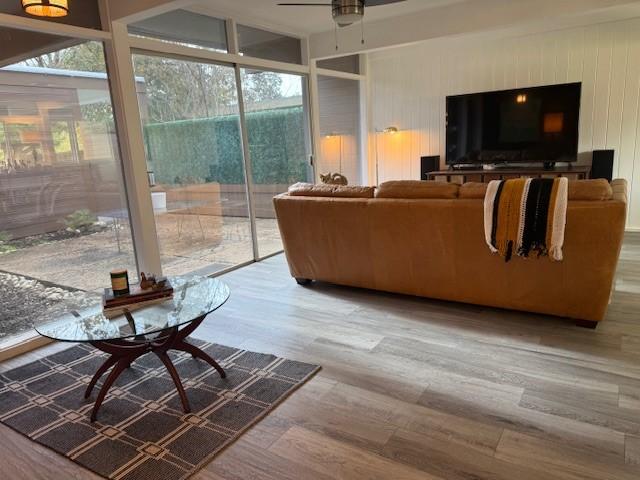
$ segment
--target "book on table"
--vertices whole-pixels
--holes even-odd
[[[114,316],[122,314],[125,310],[132,311],[151,305],[163,302],[173,297],[173,288],[167,280],[165,284],[161,289],[141,289],[139,285],[133,285],[130,289],[130,293],[125,295],[115,296],[111,288],[105,288],[102,298],[102,304],[105,315],[109,312],[109,316]]]
[[[123,315],[127,312],[131,313],[137,310],[155,305],[162,304],[169,300],[173,299],[173,295],[159,298],[130,304],[126,304],[121,306],[109,307],[103,307],[103,314],[106,318],[111,319]]]

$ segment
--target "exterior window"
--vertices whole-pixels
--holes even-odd
[[[110,284],[109,271],[115,268],[127,268],[135,280],[136,266],[132,244],[108,79],[106,72],[102,43],[77,41],[75,46],[56,50],[0,69],[0,341],[21,334],[31,334],[33,322],[50,320],[63,313],[98,301],[102,289]],[[53,46],[61,37],[54,37],[46,43]],[[64,38],[66,45],[74,42]]]
[[[224,52],[228,52],[226,26],[224,20],[184,10],[178,9],[129,25],[128,29],[130,34],[157,39],[172,43]]]
[[[276,61],[299,64],[302,64],[301,43],[300,39],[255,28],[242,25],[237,25],[239,51],[242,55]]]

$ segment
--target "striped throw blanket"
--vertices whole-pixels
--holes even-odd
[[[515,179],[491,181],[487,188],[484,203],[484,217],[485,239],[492,252],[498,253],[508,262],[514,254],[527,258],[532,251],[539,256],[548,254],[553,260],[561,261],[566,219],[568,181],[565,177],[549,179]]]

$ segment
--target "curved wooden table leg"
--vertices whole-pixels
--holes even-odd
[[[102,364],[93,377],[87,387],[84,398],[87,399],[90,395],[97,382],[102,376],[106,371],[118,362],[118,358],[113,355]]]
[[[185,413],[190,413],[191,409],[185,392],[178,374],[171,360],[167,354],[165,350],[154,350],[154,352],[163,363],[168,371],[173,380],[180,397]]]
[[[97,413],[107,393],[114,382],[127,367],[127,366],[133,360],[129,357],[124,357],[119,359],[107,378],[99,393],[93,408],[91,415],[91,420],[93,423],[96,419]]]
[[[175,327],[168,328],[164,333],[152,340],[145,341],[143,336],[136,336],[132,341],[119,339],[91,342],[92,345],[110,356],[100,367],[89,384],[85,393],[85,398],[89,397],[96,383],[109,368],[113,367],[100,390],[91,414],[91,422],[95,421],[98,411],[110,388],[123,371],[131,366],[132,362],[146,353],[153,352],[161,360],[171,377],[179,394],[185,413],[189,413],[191,409],[187,396],[176,369],[167,352],[172,349],[186,352],[206,362],[215,368],[222,378],[226,378],[226,373],[217,362],[201,349],[185,341],[188,335],[194,331],[202,322],[206,316],[202,316],[194,320],[182,329]]]
[[[194,358],[198,358],[208,363],[216,369],[222,378],[226,378],[226,373],[223,369],[215,360],[202,350],[199,348],[180,339],[172,348],[172,349],[186,352],[191,354]]]

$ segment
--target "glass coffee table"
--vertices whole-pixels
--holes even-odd
[[[88,385],[84,396],[88,399],[98,380],[111,368],[110,372],[100,389],[91,414],[91,421],[95,421],[99,409],[108,391],[120,374],[142,355],[153,353],[161,360],[172,378],[186,413],[190,412],[189,402],[176,369],[167,353],[171,350],[183,351],[208,363],[218,371],[222,378],[226,377],[224,370],[214,359],[197,347],[187,342],[186,338],[199,327],[207,315],[213,312],[226,302],[230,294],[229,288],[220,280],[202,277],[171,277],[170,281],[174,289],[174,297],[162,303],[150,306],[109,319],[103,315],[101,305],[70,313],[54,321],[35,327],[39,334],[58,341],[88,343],[110,355],[97,371]]]

